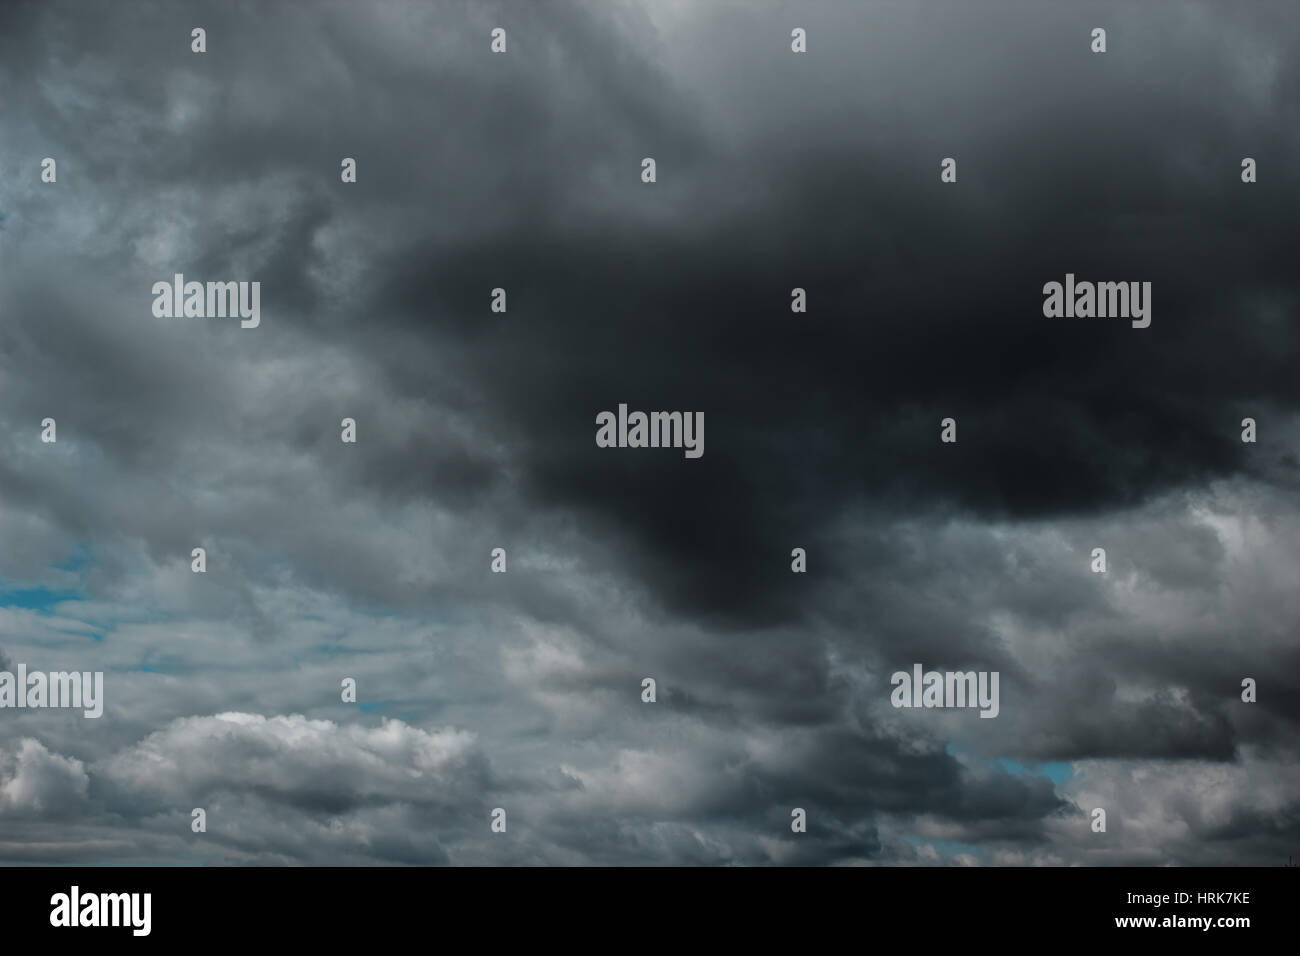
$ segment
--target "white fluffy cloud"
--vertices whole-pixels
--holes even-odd
[[[23,737],[14,749],[0,749],[0,816],[36,815],[56,819],[82,806],[87,794],[89,779],[81,761],[52,753],[38,740]]]

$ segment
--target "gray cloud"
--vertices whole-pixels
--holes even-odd
[[[273,863],[1269,863],[1296,839],[1297,507],[1296,273],[1292,261],[1299,91],[1293,11],[1279,4],[1238,18],[1209,3],[1140,5],[741,3],[415,4],[8,5],[0,13],[0,215],[0,587],[1,666],[106,671],[105,717],[27,710],[0,713],[0,860]],[[1043,319],[1040,288],[1065,274],[1154,281],[1153,327]],[[595,448],[594,416],[617,405],[705,411],[705,457]],[[890,708],[888,675],[911,666],[1001,671],[1001,716]],[[174,275],[262,281],[262,325],[152,317],[150,286]],[[509,809],[509,839],[488,832],[493,806]],[[1086,813],[1106,805],[1112,832],[1091,834]],[[363,708],[339,701],[342,677],[356,678]],[[1087,52],[1093,25],[1108,26],[1109,53]],[[959,184],[938,183],[941,157],[958,158]],[[509,30],[508,55],[488,53],[489,29]],[[198,800],[210,810],[209,834],[188,830]],[[809,29],[809,54],[788,52],[794,25]],[[1259,184],[1238,181],[1244,155],[1260,160]],[[43,156],[59,159],[58,185],[38,181]],[[810,312],[789,312],[791,287],[808,288]],[[358,158],[358,183],[338,182],[341,157]],[[944,416],[959,419],[959,443],[938,443]],[[1238,441],[1244,415],[1260,421],[1258,444]],[[488,572],[491,548],[508,549],[509,573]],[[808,574],[789,573],[792,547],[808,548]],[[208,29],[208,54],[188,51],[192,26]],[[342,417],[358,420],[358,444],[337,440]],[[655,186],[638,181],[643,156],[659,161]],[[809,810],[809,833],[789,832],[794,806]],[[639,702],[642,677],[659,681],[658,703]],[[1258,704],[1238,697],[1245,676],[1261,681]],[[1107,575],[1087,571],[1097,546],[1108,549]],[[45,416],[58,419],[58,443],[38,441]],[[189,572],[195,546],[208,549],[207,574]],[[510,295],[505,315],[487,308],[498,285]]]

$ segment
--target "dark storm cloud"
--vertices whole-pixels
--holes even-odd
[[[1278,156],[1290,137],[1274,120],[1290,106],[1275,100],[1245,129],[1232,97],[1236,66],[1221,47],[1202,51],[1195,75],[1180,87],[1120,88],[1089,55],[1060,57],[1045,79],[1071,108],[1067,119],[1008,100],[994,128],[980,129],[961,113],[971,104],[960,90],[939,91],[924,130],[888,114],[849,128],[830,128],[756,120],[753,100],[727,101],[728,119],[748,136],[710,144],[706,162],[667,162],[682,135],[648,131],[598,218],[562,215],[585,181],[582,151],[524,153],[520,169],[560,167],[550,215],[520,214],[497,232],[447,251],[434,243],[412,245],[377,295],[454,349],[460,371],[487,386],[480,411],[494,436],[509,441],[536,506],[572,510],[623,528],[629,553],[677,610],[753,623],[797,617],[801,604],[782,560],[792,544],[815,545],[846,503],[866,499],[891,509],[927,510],[943,503],[984,515],[1043,518],[1138,504],[1164,491],[1236,473],[1258,473],[1284,452],[1267,440],[1256,450],[1237,440],[1244,408],[1294,408],[1296,340],[1269,312],[1298,293],[1288,247],[1297,224],[1283,197],[1298,184],[1286,165],[1273,160],[1268,182],[1245,188],[1237,176],[1240,155]],[[653,451],[612,453],[594,446],[594,413],[622,401],[634,409],[685,408],[705,411],[707,452],[699,462]],[[1092,279],[1149,279],[1154,285],[1154,325],[1142,331],[1115,320],[1047,320],[1041,314],[1043,284],[1068,272]],[[797,63],[778,45],[760,44],[755,22],[693,42],[727,52],[746,75],[781,75],[798,90]],[[961,64],[1016,24],[1011,12],[953,11],[969,29],[951,54]],[[685,192],[686,225],[646,221],[656,190]],[[1035,59],[1008,63],[996,87],[1012,92],[1044,80]],[[660,154],[661,183],[647,188],[634,177],[639,154]],[[938,158],[959,153],[960,187],[938,184]],[[487,314],[487,291],[500,284],[511,293],[509,316]],[[1193,51],[1175,43],[1146,67],[1153,74]],[[950,414],[960,422],[957,446],[938,443],[939,420]],[[789,289],[807,287],[811,313],[791,315]],[[819,38],[824,56],[848,55],[832,38]],[[689,117],[695,105],[686,97],[671,108]],[[927,131],[952,127],[942,146]],[[1113,59],[1133,71],[1123,46]]]

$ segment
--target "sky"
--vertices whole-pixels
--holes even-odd
[[[1300,849],[1300,329],[1300,206],[1300,13],[1292,3],[776,0],[300,3],[10,2],[0,18],[0,669],[103,671],[105,712],[0,709],[0,862],[285,865],[1279,865]],[[1044,283],[1079,280],[1152,282],[1151,324],[1043,316]],[[619,408],[703,412],[705,451],[597,447],[596,414]],[[893,707],[890,676],[923,668],[1000,673],[1000,711]],[[153,283],[258,280],[262,321],[155,316]]]

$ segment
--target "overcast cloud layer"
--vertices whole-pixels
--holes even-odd
[[[0,710],[0,861],[308,864],[1278,864],[1300,849],[1300,330],[1300,270],[1300,11],[1292,4],[651,0],[400,3],[9,2],[0,19],[0,666],[105,672],[104,717],[57,710]],[[1043,318],[1042,286],[1070,272],[1083,279],[1152,281],[1152,324]],[[889,676],[912,666],[1001,672],[1001,713],[891,708]],[[595,413],[618,407],[704,411],[705,454],[596,447]],[[261,324],[154,317],[152,283],[187,279],[261,281]],[[342,157],[357,158],[358,183],[339,182]],[[808,573],[790,573],[791,548],[807,548]],[[789,311],[794,286],[808,289],[808,314]],[[508,30],[508,53],[489,53],[494,26]],[[494,547],[508,550],[508,574],[489,573]],[[508,833],[489,832],[492,808],[508,810]],[[945,156],[959,160],[957,184],[939,182]],[[1241,678],[1259,680],[1258,703],[1241,702]],[[808,810],[808,833],[791,833],[791,808]],[[1108,53],[1089,52],[1095,26],[1108,29]],[[938,441],[946,416],[958,420],[958,444]],[[508,290],[508,313],[489,311],[492,288]],[[1240,182],[1244,156],[1258,161],[1259,183]],[[359,703],[340,701],[342,678],[357,679]],[[1110,570],[1090,573],[1092,548],[1105,547]],[[790,52],[792,28],[807,29],[808,53]],[[1258,443],[1239,440],[1244,416],[1258,420]],[[357,444],[338,440],[343,417],[357,420]],[[640,182],[642,157],[657,159],[657,183]],[[58,183],[39,181],[45,156],[58,160]],[[58,443],[39,441],[43,418],[57,419]],[[208,53],[190,52],[194,26],[206,28]],[[192,808],[207,810],[207,833],[190,832]],[[196,546],[207,548],[207,574],[189,570]],[[645,676],[658,680],[658,702],[640,701]],[[1107,809],[1107,833],[1090,830],[1092,808]]]

